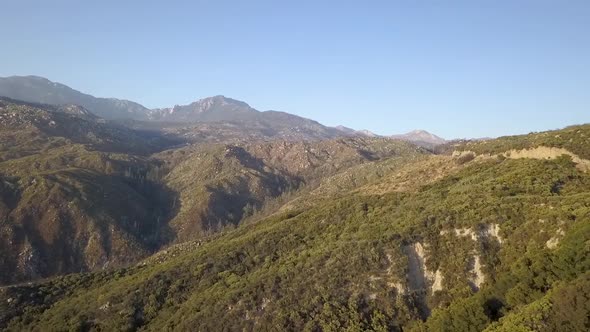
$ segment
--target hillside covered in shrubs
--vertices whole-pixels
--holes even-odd
[[[385,149],[388,143],[376,142],[357,156],[353,153],[330,166],[319,157],[316,168],[301,168],[299,161],[289,166],[284,159],[265,156],[263,147],[245,146],[163,152],[154,157],[172,168],[162,178],[168,188],[179,189],[211,195],[212,184],[245,200],[240,202],[256,209],[241,218],[233,211],[223,212],[231,227],[218,227],[215,232],[196,232],[197,237],[169,247],[136,265],[90,273],[70,274],[45,281],[0,288],[0,327],[10,330],[154,330],[429,331],[580,331],[589,329],[590,277],[590,173],[581,167],[587,160],[589,125],[556,131],[477,142],[450,143],[438,156],[399,145]],[[214,170],[223,177],[181,177],[190,163],[201,165],[198,169]],[[541,147],[559,147],[570,153],[553,156],[514,153]],[[258,190],[264,183],[293,188],[290,195]],[[227,156],[246,155],[229,164],[222,162],[216,151]],[[338,151],[346,151],[351,144],[367,144],[345,142],[335,145]],[[302,149],[322,151],[329,148],[303,145]],[[186,198],[181,198],[180,215],[186,206]],[[212,183],[199,190],[198,183]],[[230,212],[236,219],[227,219]]]

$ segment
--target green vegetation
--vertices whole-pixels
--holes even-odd
[[[228,226],[235,226],[245,218],[256,214],[255,219],[275,212],[287,199],[301,196],[321,185],[324,179],[329,179],[330,184],[345,183],[353,178],[352,186],[347,185],[351,190],[353,186],[375,178],[371,173],[383,174],[406,162],[427,155],[426,151],[404,142],[380,139],[347,138],[343,139],[315,142],[272,142],[242,145],[199,145],[162,152],[156,156],[170,171],[163,180],[165,184],[179,194],[178,211],[169,224],[175,230],[177,239],[186,240],[210,234]],[[382,165],[373,167],[369,166],[367,171],[354,171],[355,167],[361,167],[365,164],[375,165],[380,161],[389,164],[388,168]],[[333,181],[335,173],[343,180]]]
[[[6,289],[2,299],[8,329],[16,330],[38,328],[43,330],[70,329],[120,330],[125,329],[173,330],[250,329],[325,330],[418,330],[479,331],[485,328],[510,328],[511,324],[529,325],[522,313],[540,310],[541,318],[533,323],[548,329],[573,316],[572,327],[583,326],[588,301],[569,301],[565,295],[587,286],[590,251],[587,242],[590,237],[590,176],[577,170],[570,159],[564,157],[557,160],[493,160],[467,163],[463,169],[414,192],[396,192],[380,195],[360,192],[319,204],[308,210],[273,216],[229,231],[189,250],[180,251],[157,262],[147,261],[128,271],[63,277],[47,283]],[[433,293],[428,289],[413,289],[406,277],[409,261],[405,247],[420,241],[426,248],[426,267],[432,271],[439,269],[443,275],[442,289]],[[474,255],[480,255],[486,280],[477,293],[469,287],[472,276],[468,261]],[[500,224],[498,238],[480,230],[477,241],[443,232],[459,228],[483,230],[490,224]],[[52,297],[16,300],[17,295],[40,291],[58,295]],[[547,311],[545,302],[568,304],[572,311]],[[555,249],[545,245],[554,236],[561,237]],[[63,295],[59,290],[62,282],[75,283]],[[425,304],[433,311],[423,324]],[[12,298],[11,304],[5,305],[7,297]]]
[[[569,283],[558,284],[540,299],[519,308],[512,313],[490,326],[487,330],[491,332],[497,331],[586,331],[590,326],[590,317],[588,314],[590,311],[590,273],[587,272]]]
[[[424,151],[410,144],[383,139],[352,138],[315,142],[263,142],[240,145],[232,144],[199,144],[168,150],[147,157],[147,152],[164,148],[166,140],[104,122],[83,109],[75,106],[60,107],[25,103],[0,98],[0,136],[6,144],[0,146],[0,176],[3,180],[1,186],[0,218],[4,221],[0,226],[0,268],[5,272],[0,277],[1,285],[68,273],[126,266],[169,244],[209,236],[223,229],[234,227],[250,216],[260,220],[262,208],[269,214],[281,207],[267,202],[297,196],[316,187],[322,179],[360,164],[379,161],[391,157],[395,160],[424,155]]]
[[[13,114],[0,132],[8,142],[23,142],[16,146],[8,144],[0,148],[0,259],[1,283],[11,283],[59,275],[50,279],[0,288],[0,328],[12,331],[219,330],[360,331],[582,331],[590,328],[590,174],[576,164],[579,160],[566,155],[535,159],[480,156],[539,146],[563,148],[588,159],[588,125],[546,133],[459,144],[448,148],[475,152],[456,156],[431,154],[412,145],[392,140],[351,138],[316,142],[273,142],[238,144],[198,144],[147,155],[153,140],[133,154],[116,150],[119,130],[71,110],[55,117],[55,110],[4,102],[0,108]],[[66,120],[73,127],[62,137],[43,126],[63,126]],[[167,244],[179,242],[140,262],[135,262]],[[83,128],[98,136],[79,136]]]

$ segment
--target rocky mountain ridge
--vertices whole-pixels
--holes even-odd
[[[99,98],[80,92],[60,83],[54,82],[42,77],[36,76],[12,76],[10,77],[0,77],[0,96],[28,102],[55,105],[62,105],[71,104],[80,105],[98,116],[107,119],[123,119],[127,118],[136,119],[147,119],[146,115],[149,111],[146,107],[131,101],[113,98]]]
[[[167,130],[175,130],[182,126],[184,132],[196,131],[191,135],[199,136],[201,131],[197,127],[209,123],[215,126],[234,125],[236,130],[242,130],[238,133],[233,132],[233,136],[248,137],[250,133],[245,130],[249,130],[256,136],[268,138],[276,137],[283,138],[291,136],[304,139],[331,138],[342,136],[341,132],[333,128],[324,126],[315,121],[287,113],[274,111],[261,112],[251,107],[244,102],[229,98],[220,95],[201,99],[188,105],[179,105],[169,108],[155,109],[151,110],[137,103],[113,98],[97,98],[73,89],[65,85],[37,76],[13,76],[0,79],[0,96],[35,103],[57,105],[75,104],[81,106],[100,117],[110,120],[120,120],[131,121],[131,126],[156,128]],[[141,123],[148,121],[152,123]]]
[[[321,124],[315,121],[284,112],[274,111],[259,111],[244,102],[220,95],[201,99],[187,105],[177,105],[167,108],[149,109],[135,102],[113,98],[97,98],[73,89],[65,85],[37,76],[13,76],[0,78],[0,96],[33,103],[58,105],[78,105],[99,117],[109,120],[115,120],[136,129],[161,131],[168,134],[171,139],[177,139],[193,142],[238,142],[242,141],[282,139],[294,141],[328,139],[345,136],[376,137],[381,136],[366,130],[356,130],[340,126],[332,128]],[[395,139],[401,139],[427,147],[443,144],[445,140],[424,131],[415,131],[407,134],[391,136]]]

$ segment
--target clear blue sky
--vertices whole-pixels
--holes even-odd
[[[151,107],[165,107],[187,103],[203,97],[220,94],[245,101],[259,110],[275,109],[308,117],[329,125],[339,124],[384,134],[392,134],[422,128],[447,138],[494,136],[556,128],[575,123],[590,122],[590,1],[557,0],[375,1],[121,1],[3,0],[0,19],[0,76],[35,74],[94,95],[130,99]]]

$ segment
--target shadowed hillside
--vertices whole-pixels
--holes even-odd
[[[170,224],[177,232],[177,238],[184,240],[210,233],[229,225],[236,225],[244,218],[250,216],[263,207],[267,202],[285,195],[297,196],[302,191],[315,188],[323,178],[327,178],[354,166],[389,158],[398,159],[426,154],[426,151],[404,142],[384,139],[349,138],[316,142],[277,142],[255,143],[240,145],[198,145],[162,152],[156,156],[171,170],[163,180],[165,184],[179,194],[179,209]]]

